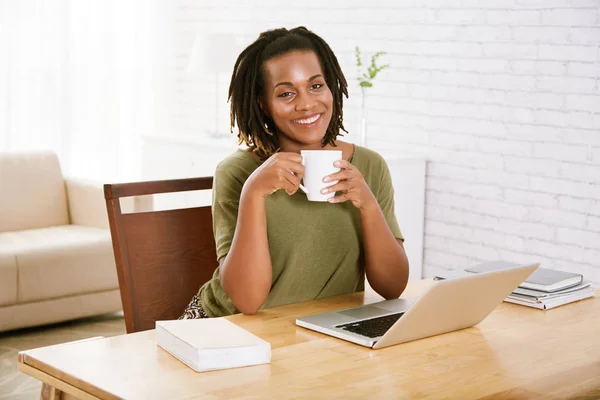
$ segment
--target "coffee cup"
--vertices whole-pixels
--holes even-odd
[[[323,182],[323,178],[331,174],[338,172],[340,168],[334,166],[334,162],[338,161],[342,159],[342,150],[301,150],[302,162],[305,168],[303,180],[304,185],[300,184],[300,189],[305,192],[309,201],[327,202],[329,198],[333,197],[335,193],[322,194],[321,190],[326,187],[336,184],[338,181],[327,182]]]

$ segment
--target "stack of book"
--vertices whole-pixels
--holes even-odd
[[[584,280],[582,274],[547,269],[538,267],[534,272],[511,293],[504,301],[544,310],[592,297],[596,294],[590,282]],[[437,276],[436,279],[449,279],[476,273],[490,272],[500,269],[515,267],[519,265],[502,261],[493,261],[469,267],[462,271],[453,271]]]
[[[505,300],[507,302],[545,310],[566,304],[592,297],[594,296],[594,289],[589,281],[581,281],[581,283],[574,286],[570,286],[556,291],[548,292],[519,287],[512,292]]]

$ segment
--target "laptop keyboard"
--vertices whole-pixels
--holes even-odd
[[[347,331],[365,336],[367,337],[374,338],[381,336],[386,333],[389,329],[404,313],[393,314],[385,316],[339,325],[335,328],[340,328]]]

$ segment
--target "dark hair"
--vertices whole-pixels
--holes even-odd
[[[348,96],[346,80],[335,55],[327,43],[320,37],[303,26],[288,30],[283,28],[266,31],[260,34],[257,40],[248,46],[238,57],[235,64],[229,88],[230,114],[231,133],[237,122],[239,144],[244,143],[255,150],[258,156],[265,159],[279,150],[279,142],[278,131],[273,120],[265,114],[260,105],[259,100],[263,94],[263,67],[265,62],[274,57],[288,53],[295,50],[309,50],[315,52],[320,62],[327,85],[332,93],[333,101],[332,117],[323,139],[322,145],[330,144],[335,145],[335,139],[341,134],[340,130],[346,131],[343,125],[343,95]]]

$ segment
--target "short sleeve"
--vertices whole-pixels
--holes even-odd
[[[380,175],[379,189],[377,195],[378,202],[390,229],[395,238],[402,240],[404,243],[404,238],[401,233],[395,213],[394,198],[394,190],[390,172],[386,162],[382,159]]]
[[[241,192],[244,182],[234,176],[230,168],[226,166],[219,165],[215,172],[213,185],[212,202],[213,232],[215,238],[217,259],[220,262],[229,252],[234,235],[236,226]]]

